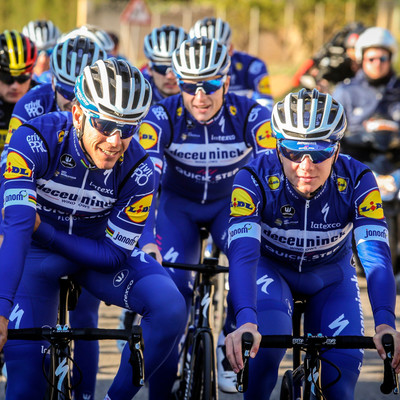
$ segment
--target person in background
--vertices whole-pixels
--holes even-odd
[[[23,27],[22,32],[25,36],[30,38],[35,44],[38,52],[38,56],[33,71],[33,79],[40,83],[51,83],[50,59],[51,53],[53,48],[56,44],[61,35],[61,33],[57,26],[50,20],[35,20],[30,22]]]
[[[217,40],[228,47],[231,58],[231,69],[230,73],[231,79],[229,90],[234,93],[252,98],[262,105],[267,106],[271,111],[274,102],[270,86],[270,77],[265,62],[258,58],[245,52],[235,50],[231,40],[232,33],[229,23],[219,18],[207,17],[197,21],[189,31],[189,37],[199,37],[203,36]]]

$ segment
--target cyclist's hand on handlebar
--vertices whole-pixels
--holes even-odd
[[[4,316],[0,316],[0,351],[2,350],[7,340],[7,333],[8,323],[9,321]]]
[[[250,357],[254,358],[258,352],[261,340],[261,334],[258,332],[257,325],[252,323],[246,323],[231,333],[227,335],[225,340],[226,350],[226,355],[231,365],[234,372],[237,373],[243,368],[242,349],[242,335],[244,332],[248,332],[252,333],[254,340],[253,345],[250,352]]]
[[[394,350],[392,366],[395,369],[396,373],[400,373],[400,333],[390,326],[385,324],[382,324],[376,327],[376,333],[374,336],[374,342],[379,355],[383,360],[386,358],[386,354],[382,344],[382,336],[387,333],[393,336],[394,340]]]
[[[145,253],[150,254],[152,253],[155,254],[155,258],[157,262],[162,263],[162,257],[157,245],[154,243],[148,243],[142,247],[142,249]]]

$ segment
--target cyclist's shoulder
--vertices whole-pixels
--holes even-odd
[[[271,149],[255,157],[244,167],[241,169],[248,171],[251,175],[255,175],[259,177],[263,181],[268,181],[267,177],[272,176],[280,176],[282,173],[282,168],[277,155],[276,149]]]
[[[253,114],[257,113],[270,117],[270,112],[267,108],[262,106],[253,99],[246,97],[248,96],[239,95],[233,92],[228,91],[225,95],[225,100],[223,106],[228,113],[232,115],[237,116],[244,119],[249,119],[250,117],[248,113],[250,110]],[[254,118],[254,115],[251,116]]]
[[[152,120],[165,121],[170,119],[174,120],[182,116],[183,105],[182,98],[181,94],[177,94],[164,98],[155,104],[151,105],[149,112],[144,120]]]
[[[52,111],[56,111],[55,104],[55,98],[53,89],[51,84],[43,84],[34,87],[27,92],[16,104],[13,113],[17,115],[21,112],[26,113],[29,118],[32,118],[41,114]]]
[[[336,176],[340,177],[346,181],[350,185],[355,186],[358,182],[362,176],[369,172],[371,172],[368,166],[352,157],[346,154],[339,154],[339,156],[333,167]]]

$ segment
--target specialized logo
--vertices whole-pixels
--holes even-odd
[[[270,189],[273,190],[277,190],[280,186],[280,179],[276,176],[268,176],[270,177],[266,177],[267,182]]]
[[[22,177],[26,177],[27,178],[32,176],[32,171],[29,167],[25,159],[19,154],[15,152],[10,152],[7,157],[6,165],[6,169],[4,175],[5,179],[14,179]]]
[[[292,218],[295,213],[295,208],[290,205],[285,205],[280,208],[281,214],[285,217],[287,217]]]
[[[121,286],[124,281],[125,281],[129,274],[129,271],[126,269],[119,271],[114,277],[113,281],[113,285],[114,287],[118,287]]]
[[[139,142],[142,146],[146,150],[151,148],[157,143],[158,137],[156,130],[149,124],[147,123],[142,123],[139,132]]]
[[[264,75],[260,80],[258,84],[258,91],[263,94],[270,95],[271,93],[270,84],[270,80],[268,75]]]
[[[232,193],[231,200],[231,215],[235,217],[244,216],[248,216],[253,214],[255,210],[255,206],[253,200],[248,192],[243,189],[239,188],[235,188]]]
[[[275,149],[276,147],[276,140],[272,135],[272,131],[270,121],[263,123],[258,129],[256,135],[256,141],[259,146],[263,148],[270,149]]]
[[[338,177],[337,182],[339,192],[346,193],[348,187],[348,183],[346,178],[344,178]]]
[[[237,109],[236,107],[231,105],[229,108],[229,110],[231,114],[231,115],[235,116],[237,113]]]
[[[69,154],[63,154],[60,159],[60,162],[64,167],[69,168],[74,168],[76,165],[76,163],[72,156]]]
[[[268,289],[269,285],[270,285],[275,281],[271,278],[267,276],[269,275],[265,275],[261,277],[256,281],[257,285],[262,285],[260,290],[266,294],[269,294]]]
[[[8,144],[10,141],[12,135],[15,131],[18,128],[22,125],[22,121],[15,117],[14,117],[10,120],[6,142],[4,143]]]
[[[149,213],[151,204],[152,203],[153,195],[151,194],[142,198],[136,202],[126,207],[125,212],[129,219],[134,222],[137,223],[143,222],[147,217]]]
[[[358,208],[359,214],[366,217],[370,218],[379,219],[383,219],[384,217],[382,202],[379,190],[375,189],[369,193],[364,199]]]

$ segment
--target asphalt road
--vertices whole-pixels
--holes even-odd
[[[383,365],[376,352],[371,350],[366,350],[365,353],[364,363],[356,389],[356,399],[369,400],[375,400],[397,398],[393,395],[382,395],[379,390],[380,383],[382,378]],[[114,341],[101,341],[100,365],[96,393],[96,400],[103,400],[108,388],[110,385],[118,367],[120,354]],[[116,328],[118,325],[118,319],[120,311],[117,307],[102,305],[100,311],[100,327],[105,328]],[[364,311],[366,335],[373,335],[373,324],[371,312],[367,297],[366,290],[365,279],[360,278],[361,295]],[[237,400],[242,399],[242,395],[238,394],[227,394],[219,392],[219,400]],[[290,357],[288,354],[282,362],[281,366],[280,377],[290,366]],[[148,400],[148,393],[146,388],[143,388],[134,399],[143,400]],[[279,381],[270,400],[275,400],[279,399]],[[4,382],[0,382],[0,400],[4,400]],[[398,303],[397,308],[397,314],[400,315],[400,307]],[[397,301],[399,304],[399,296],[397,296]]]

